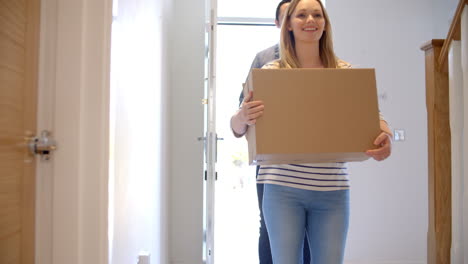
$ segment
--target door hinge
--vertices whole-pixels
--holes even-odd
[[[205,170],[204,173],[204,178],[206,182],[207,180],[207,170]],[[215,172],[215,180],[217,180],[217,172]]]

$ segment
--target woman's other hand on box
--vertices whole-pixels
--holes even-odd
[[[380,126],[382,131],[379,135],[374,141],[374,145],[378,146],[378,148],[366,151],[366,155],[367,155],[378,161],[381,161],[387,158],[391,155],[392,141],[393,136],[387,124],[384,120],[380,120]]]

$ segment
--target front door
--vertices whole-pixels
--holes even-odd
[[[0,0],[0,263],[11,264],[34,264],[35,218],[35,163],[33,158],[27,151],[25,138],[33,136],[36,130],[37,79],[40,0]]]

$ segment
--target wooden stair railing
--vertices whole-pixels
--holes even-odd
[[[468,0],[460,0],[450,27],[448,34],[447,39],[434,39],[423,45],[421,48],[425,53],[426,85],[426,101],[428,124],[428,184],[429,222],[427,240],[427,264],[451,264],[452,225],[452,198],[451,145],[451,141],[449,103],[449,87],[448,64],[448,56],[452,40],[461,40],[461,15],[468,2]]]
[[[468,0],[460,0],[458,5],[447,36],[442,47],[442,50],[439,56],[438,60],[439,70],[442,70],[443,67],[447,67],[448,56],[450,45],[452,40],[460,40],[461,38],[461,27],[460,23],[462,14],[464,9],[468,4]]]
[[[425,51],[426,85],[426,102],[428,121],[428,186],[429,210],[427,242],[427,264],[450,264],[451,237],[451,141],[449,111],[449,92],[448,71],[445,66],[440,70],[438,59],[441,52],[444,40],[432,40],[421,48]]]

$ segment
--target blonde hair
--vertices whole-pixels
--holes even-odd
[[[295,40],[293,32],[289,30],[291,16],[298,4],[302,0],[292,0],[287,9],[286,8],[286,13],[282,23],[280,39],[280,58],[279,62],[281,68],[299,68],[300,64],[295,49]],[[319,42],[319,51],[321,60],[325,68],[337,68],[337,57],[336,57],[333,49],[332,30],[329,17],[323,5],[320,0],[315,0],[320,4],[325,20],[325,28]]]

